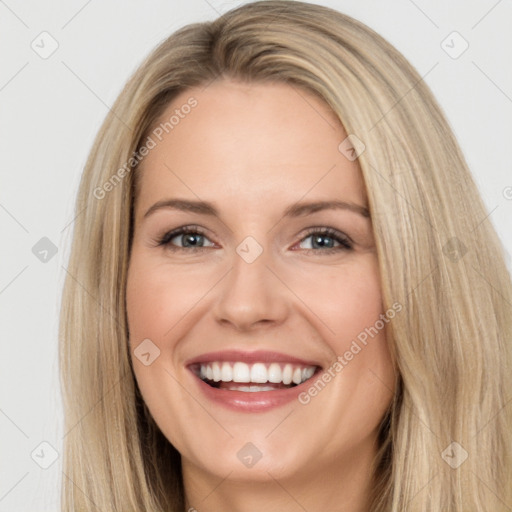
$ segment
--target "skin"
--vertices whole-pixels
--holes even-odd
[[[232,411],[206,399],[184,362],[206,352],[229,349],[273,350],[320,363],[325,370],[347,351],[358,334],[374,324],[383,312],[377,256],[370,219],[348,209],[325,210],[295,218],[282,218],[285,208],[299,201],[338,200],[367,207],[363,180],[357,162],[348,160],[337,148],[347,135],[328,105],[308,92],[283,84],[246,84],[225,80],[185,91],[170,104],[160,120],[166,120],[193,95],[199,104],[145,156],[135,210],[135,227],[127,283],[127,307],[132,361],[138,385],[153,417],[166,437],[181,453],[187,505],[201,512],[266,510],[270,511],[328,510],[350,512],[368,511],[371,463],[377,449],[377,429],[394,393],[394,373],[384,327],[307,405],[292,402],[266,412],[252,413]],[[145,212],[158,201],[173,198],[209,201],[220,211],[220,217],[161,208],[143,219]],[[175,236],[167,246],[158,246],[158,240],[171,230],[188,225],[199,225],[205,232],[202,251],[187,247],[187,236]],[[337,250],[330,252],[305,231],[312,227],[330,227],[351,238],[354,247],[347,249],[329,235],[323,241]],[[147,337],[160,349],[160,355],[147,367],[135,357],[133,350]],[[247,236],[253,236],[264,252],[249,265],[235,250]],[[264,455],[249,469],[236,457],[239,450],[249,441]]]

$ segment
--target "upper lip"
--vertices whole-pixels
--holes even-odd
[[[316,361],[302,359],[297,357],[274,351],[257,350],[253,351],[235,350],[225,350],[205,353],[191,359],[186,362],[186,366],[201,363],[205,363],[219,361],[244,362],[248,364],[260,362],[265,363],[270,363],[274,362],[283,363],[288,363],[306,366],[314,366],[321,367],[320,363]]]

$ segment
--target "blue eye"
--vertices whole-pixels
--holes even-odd
[[[185,226],[166,233],[158,242],[158,246],[165,246],[171,250],[176,251],[189,249],[193,251],[206,249],[215,245],[205,235],[199,226]],[[311,247],[301,249],[307,251],[312,251],[318,253],[329,253],[337,251],[350,250],[353,248],[352,243],[349,238],[336,230],[329,228],[311,228],[305,237],[301,239],[300,244],[304,243],[305,240],[311,238]],[[174,239],[180,240],[180,245],[171,242]],[[205,245],[205,240],[210,241],[209,245]]]
[[[301,240],[301,243],[310,238],[312,239],[309,248],[303,248],[307,251],[311,251],[329,253],[342,250],[350,250],[353,248],[350,240],[344,235],[336,230],[329,228],[312,228],[306,237]],[[338,246],[333,245],[337,242]],[[319,248],[321,251],[315,250]]]
[[[158,245],[167,246],[172,250],[189,249],[201,249],[209,246],[204,246],[204,239],[207,239],[198,226],[186,226],[165,234],[159,241]],[[176,245],[170,242],[176,238],[180,240],[182,245]]]

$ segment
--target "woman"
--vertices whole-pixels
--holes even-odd
[[[433,95],[404,57],[368,27],[331,9],[299,2],[269,1],[243,5],[212,22],[185,26],[160,45],[129,80],[99,133],[84,172],[77,201],[77,217],[61,316],[61,360],[66,419],[63,503],[64,510],[228,510],[461,511],[508,510],[512,505],[511,413],[506,391],[510,389],[512,288],[498,237],[485,219],[486,212],[458,146]]]

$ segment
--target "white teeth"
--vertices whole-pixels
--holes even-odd
[[[267,374],[267,370],[264,364],[260,363],[257,363],[252,365],[250,373],[250,381],[256,383],[266,383],[268,379]]]
[[[282,382],[282,374],[280,365],[276,363],[272,363],[269,367],[268,372],[268,381],[272,383],[278,383]]]
[[[239,391],[250,392],[273,391],[276,389],[270,386],[251,386],[237,385],[233,385],[226,388],[229,390]]]
[[[215,361],[212,365],[213,375],[213,379],[215,382],[219,382],[221,379],[221,373],[220,364],[216,362]]]
[[[296,384],[300,384],[302,380],[302,373],[300,368],[295,368],[295,370],[293,372],[292,381]]]
[[[301,365],[273,363],[268,364],[260,362],[250,365],[243,362],[227,362],[213,362],[201,364],[199,370],[199,377],[204,380],[240,383],[254,383],[263,384],[268,383],[289,385],[293,382],[296,386],[312,377],[316,370],[316,366],[309,366],[305,367]],[[266,390],[275,389],[275,387],[265,386],[236,386],[234,388],[243,388],[247,391]]]
[[[224,382],[231,382],[233,379],[233,371],[232,367],[229,363],[225,362],[224,362],[221,369],[221,380]]]
[[[240,362],[236,362],[233,367],[233,382],[243,382],[245,383],[250,382],[250,371],[249,367],[246,363]]]
[[[315,369],[310,367],[306,368],[305,367],[302,371],[302,381],[305,382],[303,381],[307,380],[312,377],[315,371]]]
[[[287,385],[292,383],[293,370],[291,365],[287,364],[284,368],[282,374],[282,380],[283,384]]]

